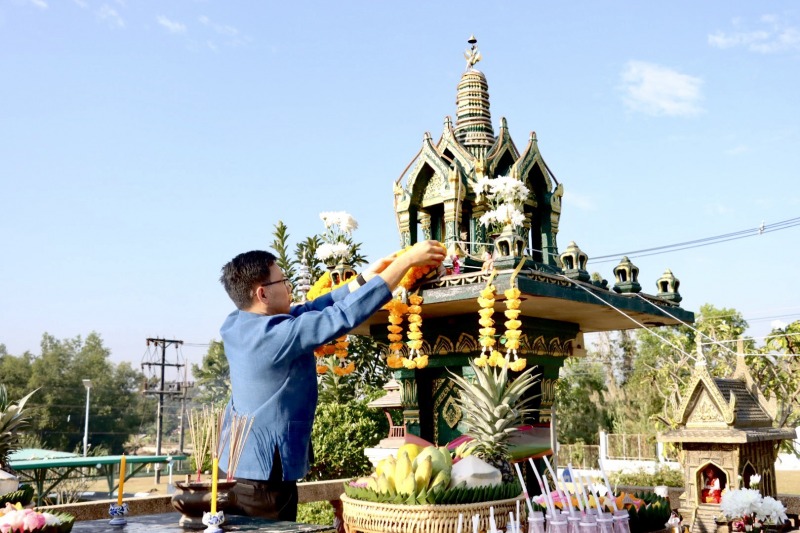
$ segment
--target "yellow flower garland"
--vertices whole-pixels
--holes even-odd
[[[345,360],[348,354],[349,341],[346,334],[329,343],[327,343],[315,349],[314,354],[318,359],[316,370],[319,375],[324,374],[331,370],[331,365],[334,373],[341,376],[351,374],[354,370],[354,364]],[[351,280],[353,276],[348,277],[338,284],[334,286],[329,272],[324,272],[322,276],[317,280],[307,294],[306,299],[310,301],[346,284]],[[339,361],[336,365],[324,364],[319,359],[335,354]]]
[[[420,350],[422,346],[422,330],[421,332],[422,321],[421,312],[422,308],[423,298],[417,294],[411,294],[408,298],[411,305],[407,306],[409,324],[407,334],[408,340],[407,344],[409,348],[409,356],[402,361],[403,367],[410,369],[420,369],[426,367],[428,363],[428,356],[421,353]]]
[[[403,358],[400,351],[403,346],[402,340],[403,336],[402,333],[403,329],[401,325],[403,321],[403,315],[407,312],[408,306],[403,302],[398,299],[394,298],[383,307],[389,311],[389,324],[387,328],[389,332],[388,338],[390,342],[389,347],[390,353],[387,357],[386,361],[388,366],[393,369],[403,368]]]

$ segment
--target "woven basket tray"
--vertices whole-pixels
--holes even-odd
[[[467,504],[439,505],[403,505],[372,502],[353,499],[342,493],[341,498],[343,506],[343,519],[347,533],[456,533],[460,514],[464,516],[463,531],[472,531],[472,516],[480,514],[479,531],[489,531],[489,527],[490,506],[494,509],[495,521],[498,529],[505,529],[509,512],[516,514],[518,501],[520,504],[520,520],[524,525],[526,518],[526,506],[522,494],[518,498]]]

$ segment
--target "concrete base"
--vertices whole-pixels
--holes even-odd
[[[0,496],[17,490],[19,486],[19,481],[17,477],[11,474],[4,471],[0,470]]]

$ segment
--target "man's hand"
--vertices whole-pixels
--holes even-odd
[[[446,256],[446,251],[444,247],[440,242],[433,240],[417,242],[412,248],[399,257],[408,259],[407,268],[419,266],[437,266],[442,263]]]

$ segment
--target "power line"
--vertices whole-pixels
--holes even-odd
[[[792,228],[800,225],[800,217],[796,217],[767,225],[763,224],[757,227],[724,234],[666,245],[620,253],[603,255],[591,258],[593,263],[600,263],[618,260],[621,256],[636,257],[644,257],[716,244],[749,237],[757,236],[776,231]]]

